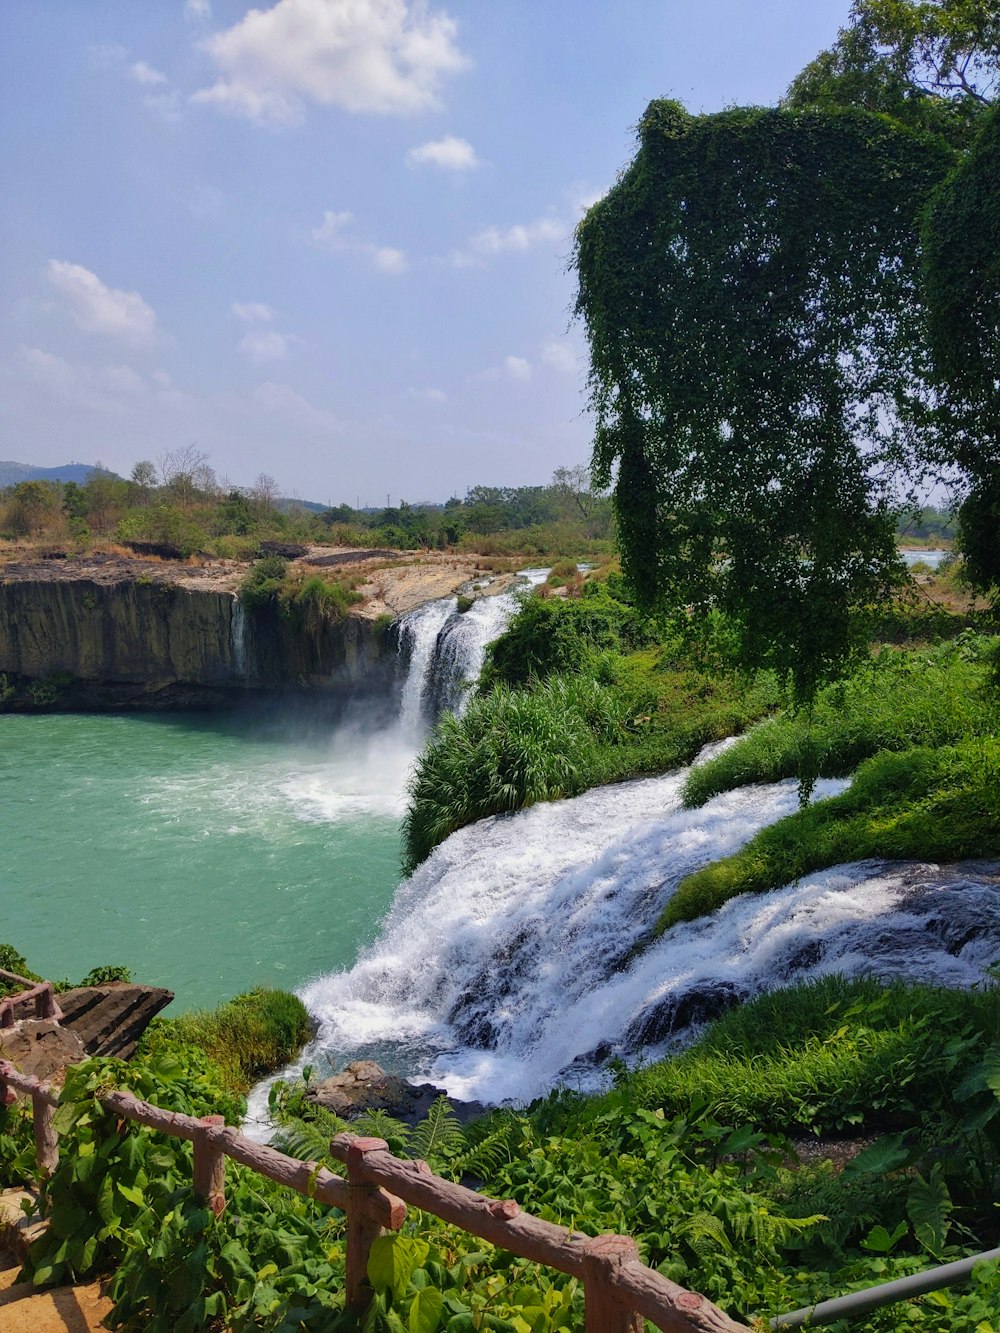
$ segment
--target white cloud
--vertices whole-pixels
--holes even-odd
[[[166,85],[169,81],[167,76],[144,61],[139,61],[132,64],[129,71],[129,75],[133,81],[141,85],[149,87]]]
[[[262,124],[291,125],[302,121],[307,103],[339,107],[351,113],[411,114],[440,106],[439,89],[444,78],[465,68],[469,62],[456,45],[457,24],[442,11],[433,12],[426,0],[297,0],[280,0],[267,9],[251,8],[237,24],[208,38],[203,45],[222,75],[215,84],[194,94],[194,100]]]
[[[527,224],[517,224],[504,228],[493,226],[484,229],[471,238],[469,245],[475,253],[486,256],[492,256],[504,253],[523,253],[536,246],[547,242],[563,240],[567,236],[566,226],[553,217],[547,215]]]
[[[574,373],[577,369],[577,352],[571,343],[552,340],[543,345],[541,351],[541,358],[546,364],[562,373]]]
[[[425,388],[410,388],[408,391],[408,396],[419,399],[423,401],[436,404],[440,404],[448,401],[447,395],[442,389],[431,387]]]
[[[210,0],[185,0],[184,7],[184,15],[186,19],[198,21],[207,21],[211,16],[211,7]]]
[[[231,307],[232,314],[242,321],[250,323],[269,322],[274,318],[274,310],[267,303],[253,302],[234,302]]]
[[[139,294],[109,287],[83,266],[53,259],[49,262],[47,273],[49,282],[64,298],[74,321],[83,331],[111,335],[134,345],[149,344],[156,333],[156,314]]]
[[[369,254],[374,265],[379,271],[394,274],[404,273],[408,266],[405,252],[392,247],[363,246],[364,252]]]
[[[341,424],[334,414],[317,407],[288,385],[268,381],[261,384],[252,392],[251,399],[255,406],[280,417],[296,427],[317,433],[331,433],[341,430]]]
[[[511,379],[521,382],[528,382],[532,377],[532,368],[530,364],[525,358],[509,354],[504,360],[504,368]]]
[[[112,365],[101,367],[76,366],[61,357],[38,348],[24,345],[19,349],[18,358],[22,371],[29,379],[43,388],[46,394],[60,398],[76,407],[120,417],[146,391],[144,381],[132,368],[124,365]]]
[[[360,238],[352,233],[353,215],[346,211],[337,212],[325,210],[322,224],[310,233],[313,244],[331,253],[352,253],[364,255],[379,272],[398,274],[406,271],[408,264],[405,252],[393,247],[380,246]]]
[[[289,351],[289,337],[273,330],[265,329],[255,329],[248,332],[238,344],[239,351],[255,364],[262,364],[267,362],[286,359]]]
[[[407,153],[406,162],[410,168],[428,165],[444,170],[457,172],[469,170],[479,166],[480,162],[472,145],[464,139],[454,136],[446,136],[440,140],[428,142],[413,148]]]

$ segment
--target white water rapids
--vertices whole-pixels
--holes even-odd
[[[652,929],[678,881],[689,871],[736,850],[762,828],[798,808],[795,781],[750,787],[719,796],[698,810],[680,807],[685,771],[592,790],[581,796],[482,821],[452,834],[400,888],[374,942],[349,970],[318,978],[299,991],[319,1028],[295,1069],[312,1063],[320,1077],[363,1055],[410,1077],[430,1079],[457,1097],[491,1102],[531,1100],[561,1081],[585,1089],[602,1085],[601,1067],[610,1055],[653,1058],[683,1043],[705,1020],[762,991],[832,972],[971,986],[1000,955],[1000,865],[970,863],[958,868],[871,862],[823,871],[772,893],[736,898],[710,917],[677,926],[650,944]],[[469,635],[467,658],[441,651],[463,622],[450,601],[412,613],[411,678],[403,702],[403,723],[415,728],[442,698],[441,675],[462,700],[460,683],[483,648]],[[832,796],[847,783],[821,780],[814,799]],[[261,1118],[266,1089],[253,1097],[251,1117]]]

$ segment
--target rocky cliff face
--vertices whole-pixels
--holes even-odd
[[[236,701],[249,690],[292,692],[317,690],[330,695],[391,688],[396,672],[396,654],[388,639],[385,621],[353,616],[338,621],[307,625],[272,608],[247,615],[224,582],[164,575],[160,567],[130,568],[141,563],[129,560],[112,569],[66,570],[21,567],[0,580],[0,669],[15,692],[7,701],[7,707],[60,704],[73,707],[213,707]]]

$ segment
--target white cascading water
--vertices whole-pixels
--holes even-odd
[[[322,1072],[364,1055],[411,1077],[430,1079],[457,1097],[493,1102],[531,1100],[562,1080],[583,1089],[602,1085],[601,1065],[611,1055],[654,1058],[683,1043],[705,1020],[760,992],[832,972],[969,986],[1000,956],[1000,864],[974,863],[956,867],[870,862],[819,872],[777,891],[737,898],[709,917],[675,927],[651,943],[652,929],[678,881],[691,870],[735,851],[757,831],[797,809],[797,783],[790,781],[727,792],[694,811],[681,807],[685,771],[599,788],[577,797],[491,818],[455,832],[398,890],[376,940],[349,970],[316,979],[299,991],[320,1028],[296,1067],[312,1063]],[[440,681],[468,680],[481,664],[487,624],[499,634],[515,604],[509,595],[483,599],[492,622],[457,616],[453,599],[418,609],[403,621],[411,665],[401,713],[415,735],[443,694]],[[251,1097],[251,1120],[265,1121],[266,1085]],[[814,798],[836,795],[846,782],[820,781]],[[465,648],[447,631],[461,622],[471,627]]]
[[[836,970],[970,986],[1000,954],[1000,872],[986,865],[942,873],[935,867],[867,864],[818,873],[774,893],[738,898],[710,917],[674,928],[638,954],[677,881],[691,869],[734,851],[761,828],[797,808],[796,783],[787,782],[727,793],[694,811],[679,808],[684,772],[591,791],[577,798],[486,820],[453,834],[398,892],[378,939],[350,971],[315,980],[300,993],[321,1027],[304,1061],[337,1063],[363,1053],[441,1084],[456,1096],[490,1101],[531,1099],[564,1078],[580,1086],[597,1086],[599,1061],[614,1053],[656,1055],[729,1004],[777,986]],[[817,797],[834,794],[844,783],[820,782]]]
[[[400,722],[406,734],[417,737],[445,711],[462,713],[483,665],[487,646],[502,634],[518,606],[517,589],[501,593],[477,597],[469,610],[459,613],[455,596],[428,603],[404,615],[399,622],[399,651],[407,655],[409,666],[401,697]],[[548,569],[522,570],[520,587],[535,586],[546,577]]]
[[[232,601],[230,633],[232,659],[235,675],[239,678],[245,680],[249,677],[249,661],[248,638],[249,629],[245,610],[238,597],[234,595]]]

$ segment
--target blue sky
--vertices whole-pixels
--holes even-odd
[[[674,95],[695,111],[774,102],[801,67],[833,39],[847,17],[850,0],[614,0],[277,0],[253,8],[242,0],[4,0],[0,14],[0,182],[0,458],[45,465],[97,460],[126,475],[136,461],[190,445],[204,452],[220,476],[244,486],[269,473],[284,493],[332,503],[442,500],[475,484],[536,484],[589,456],[585,344],[569,313],[575,287],[567,263],[580,210],[607,189],[633,152],[633,128],[650,98]]]

